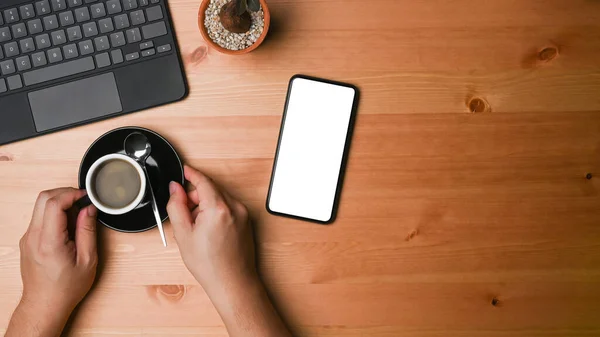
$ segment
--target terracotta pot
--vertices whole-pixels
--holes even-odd
[[[209,46],[224,54],[235,55],[244,54],[252,51],[258,47],[264,40],[268,32],[270,24],[270,13],[267,4],[265,0],[260,0],[261,6],[264,13],[264,27],[262,33],[254,44],[245,49],[239,50],[231,50],[224,48],[220,46],[210,38],[208,34],[207,29],[204,24],[205,18],[205,13],[208,6],[211,0],[203,0],[200,6],[198,16],[198,26],[200,30],[202,36]]]

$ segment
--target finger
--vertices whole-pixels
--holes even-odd
[[[31,219],[30,229],[41,229],[43,222],[45,206],[48,200],[62,193],[76,190],[72,188],[57,188],[57,189],[42,191],[38,196],[36,200],[32,215],[32,221]]]
[[[231,196],[228,191],[223,190],[222,193],[226,202],[230,208],[236,212],[237,213],[243,209],[245,210],[245,206],[238,200]]]
[[[193,209],[192,208],[191,213],[192,219],[196,219],[200,213],[200,209],[197,207]]]
[[[220,193],[210,178],[198,171],[186,165],[184,169],[184,174],[186,179],[196,188],[195,192],[196,196],[191,199],[196,200],[200,210],[206,209],[215,206],[222,198]]]
[[[195,189],[187,192],[188,198],[188,208],[191,209],[192,217],[194,220],[202,210],[198,205],[199,203],[198,194]],[[230,209],[238,211],[240,210],[240,206],[244,208],[242,204],[231,196],[226,190],[216,187],[215,187],[217,191]]]
[[[239,217],[248,217],[248,211],[245,205],[244,205],[236,199],[231,196],[227,191],[222,191],[224,197],[226,202],[235,215]]]
[[[198,205],[200,201],[196,189],[189,191],[187,191],[188,199],[188,207],[189,205],[191,209],[192,208]],[[224,198],[226,193],[227,194],[231,197],[231,195],[223,189],[213,183],[212,183],[218,193]]]
[[[97,256],[97,209],[92,204],[79,212],[76,223],[75,236],[75,241],[77,249],[77,264],[87,263]]]
[[[187,204],[189,209],[193,209],[197,207],[198,205],[199,200],[198,199],[198,195],[195,190],[191,191],[188,191],[187,193],[187,197],[188,199]]]
[[[189,202],[189,204],[194,206],[198,205],[200,201],[198,195],[196,187],[190,182],[188,187],[192,187],[186,190],[188,196]],[[217,196],[221,196],[223,189],[218,186],[217,185],[210,177],[206,176],[209,182],[213,187],[215,191],[220,195]]]
[[[227,204],[231,207],[236,203],[238,203],[238,201],[231,196],[227,191],[223,190],[221,192],[223,196],[223,197]]]
[[[66,212],[77,200],[85,195],[85,190],[80,190],[70,189],[59,194],[49,199],[46,203],[44,211],[42,233],[44,239],[67,242],[68,241],[67,216]]]
[[[170,198],[167,207],[167,212],[169,216],[176,236],[187,233],[191,231],[193,222],[190,210],[187,205],[188,200],[185,191],[181,185],[175,182],[171,182],[169,186]]]

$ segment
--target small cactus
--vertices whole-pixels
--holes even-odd
[[[224,28],[233,33],[244,33],[250,30],[252,20],[248,11],[256,12],[260,10],[261,6],[259,0],[232,0],[224,5],[221,9],[219,17]]]
[[[238,15],[242,15],[244,13],[248,11],[256,12],[260,10],[261,6],[260,5],[260,1],[258,0],[234,0],[236,8],[236,11]]]

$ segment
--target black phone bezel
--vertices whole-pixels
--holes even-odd
[[[305,75],[297,74],[290,78],[284,108],[273,165],[266,203],[266,208],[269,214],[295,219],[312,222],[325,225],[333,223],[336,220],[338,211],[342,187],[344,178],[349,155],[350,146],[356,120],[360,92],[357,87],[351,84],[330,80]],[[274,211],[269,208],[272,187],[278,159],[282,135],[283,135],[289,101],[292,89],[292,84],[295,79],[304,79],[345,87],[353,89],[355,93],[345,141],[342,159],[340,167],[332,211],[330,219],[324,221],[293,215]]]

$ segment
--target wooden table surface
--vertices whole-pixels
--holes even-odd
[[[4,331],[20,293],[18,238],[25,232],[37,192],[59,186],[75,186],[79,162],[89,144],[104,132],[120,126],[137,125],[155,130],[174,142],[186,162],[207,172],[250,207],[257,232],[261,272],[279,309],[298,336],[452,337],[457,336],[599,336],[600,326],[600,1],[587,0],[456,0],[268,0],[274,21],[267,40],[259,49],[245,56],[224,56],[208,48],[197,29],[198,0],[170,0],[191,92],[185,101],[155,109],[0,147],[0,332]],[[227,336],[227,332],[207,296],[184,267],[175,244],[163,249],[156,230],[135,235],[101,230],[101,271],[98,282],[75,318],[69,334],[77,336],[151,335],[156,336]],[[357,84],[362,94],[338,220],[328,227],[268,215],[264,207],[288,80],[296,72]]]

